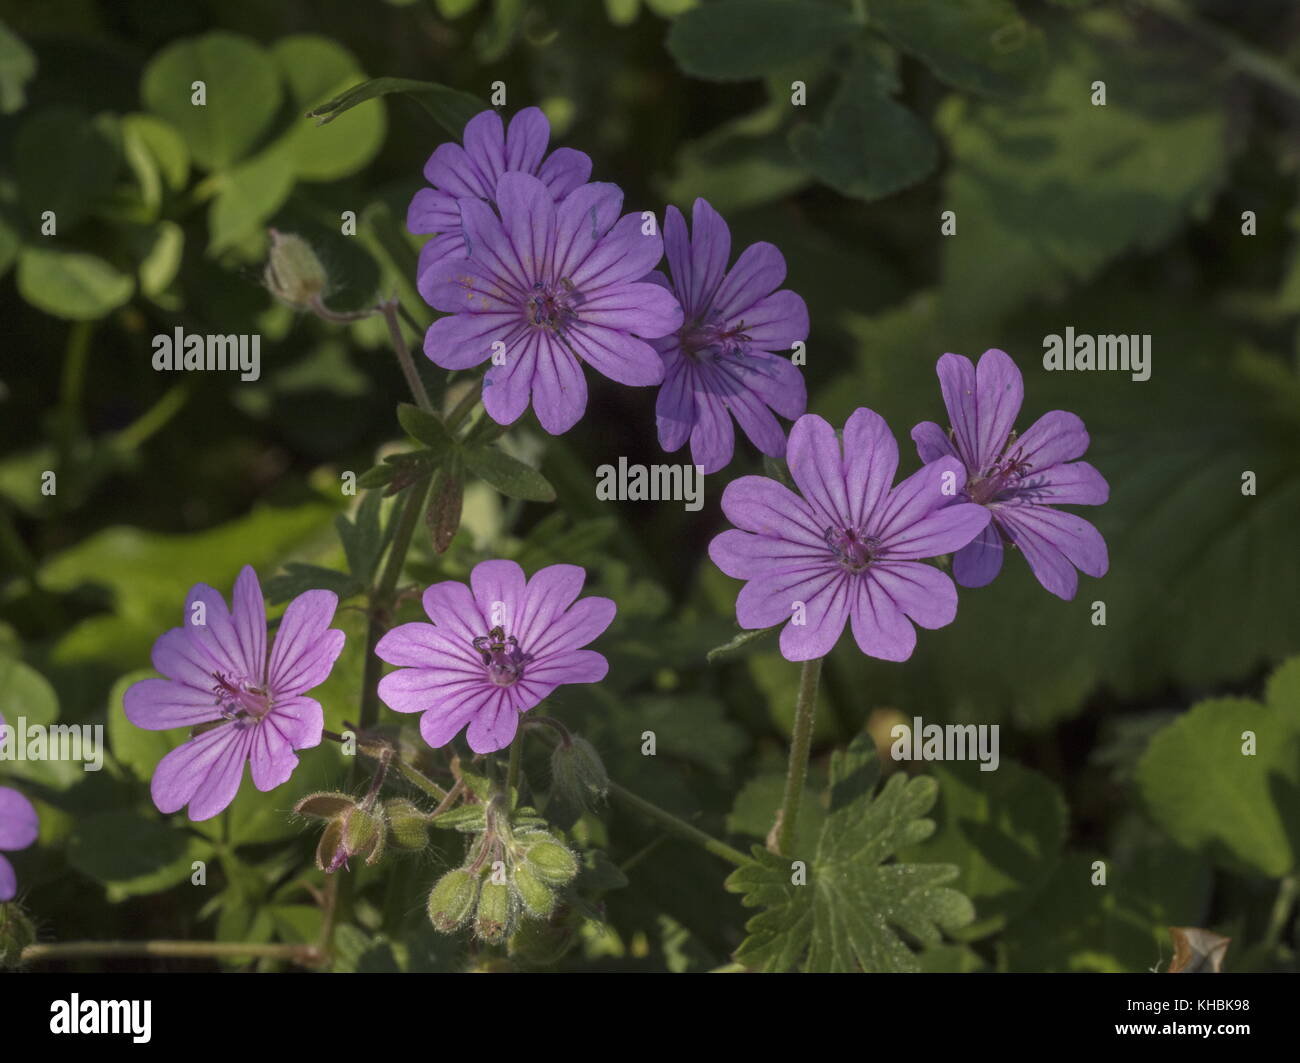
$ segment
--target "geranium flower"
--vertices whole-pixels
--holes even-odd
[[[6,787],[0,787],[0,852],[11,852],[27,848],[35,842],[39,831],[38,817],[35,808],[27,798],[16,790]],[[0,854],[0,902],[10,901],[17,895],[17,881],[13,867],[4,856]],[[4,718],[0,715],[0,735],[6,726]]]
[[[468,121],[463,134],[464,146],[448,142],[437,147],[424,167],[424,176],[433,187],[417,191],[408,208],[407,227],[413,234],[438,233],[421,248],[416,284],[424,298],[430,298],[424,281],[431,267],[444,259],[464,257],[465,246],[461,228],[460,202],[466,200],[494,202],[498,177],[509,171],[525,172],[539,178],[557,201],[588,181],[593,165],[585,153],[564,146],[547,155],[550,132],[549,122],[537,107],[529,107],[517,112],[506,131],[499,113],[487,109]]]
[[[487,754],[512,744],[521,714],[535,707],[561,684],[599,682],[608,672],[607,660],[599,653],[583,648],[607,629],[617,612],[614,601],[600,597],[577,599],[586,578],[580,566],[558,564],[541,569],[527,581],[518,563],[493,559],[474,566],[469,585],[449,580],[429,587],[423,595],[423,607],[432,623],[412,622],[397,626],[382,637],[376,647],[377,656],[399,668],[380,679],[379,695],[390,708],[403,713],[422,713],[420,732],[431,748],[447,745],[463,727],[472,751]]]
[[[1088,448],[1089,436],[1079,416],[1059,410],[1044,414],[1019,438],[1012,428],[1023,401],[1023,377],[1012,359],[1001,350],[991,349],[982,356],[977,369],[967,357],[948,353],[938,360],[937,370],[953,431],[946,433],[934,422],[920,422],[911,433],[923,462],[956,456],[969,473],[963,498],[987,508],[993,520],[974,541],[957,552],[953,560],[953,576],[961,586],[977,587],[989,584],[1001,570],[1005,543],[1020,549],[1042,587],[1065,600],[1073,599],[1077,589],[1077,569],[1097,578],[1108,571],[1108,553],[1104,539],[1093,525],[1082,517],[1053,508],[1056,504],[1095,505],[1108,501],[1108,483],[1091,464],[1077,460]]]
[[[663,380],[663,361],[644,340],[666,335],[682,323],[682,309],[667,289],[643,280],[663,255],[657,228],[648,234],[639,213],[617,217],[624,197],[615,184],[586,184],[557,204],[540,179],[513,171],[500,177],[495,191],[500,217],[484,202],[464,200],[461,207],[468,257],[434,266],[428,279],[430,304],[450,315],[434,322],[425,336],[425,355],[445,369],[466,369],[492,359],[484,379],[483,402],[488,414],[501,425],[515,422],[532,403],[541,426],[550,434],[562,434],[575,424],[586,407],[587,393],[581,362],[621,384],[653,385]]]
[[[685,310],[682,328],[651,343],[664,359],[665,379],[658,396],[656,412],[660,445],[667,451],[676,451],[690,438],[692,461],[711,474],[730,462],[734,448],[733,417],[761,453],[782,458],[786,448],[785,433],[771,410],[792,421],[806,412],[806,383],[788,355],[774,355],[772,351],[790,351],[795,343],[807,339],[809,320],[805,301],[791,290],[776,290],[787,274],[784,258],[774,245],[762,241],[745,249],[729,273],[730,232],[723,218],[702,198],[694,201],[691,238],[680,210],[667,207],[663,233],[672,283],[661,273],[651,275],[673,290]]]
[[[218,591],[203,583],[193,586],[186,600],[183,626],[171,629],[156,640],[152,652],[153,667],[167,678],[141,680],[127,689],[124,700],[125,715],[135,725],[148,730],[195,727],[195,735],[160,759],[150,785],[154,803],[165,814],[187,806],[190,820],[206,820],[226,808],[235,797],[248,761],[256,789],[268,792],[288,780],[299,761],[294,751],[320,744],[324,717],[320,703],[304,694],[326,680],[346,640],[343,631],[330,628],[338,596],[327,590],[309,590],[292,600],[283,615],[268,657],[265,603],[257,576],[251,566],[245,566],[236,581],[230,610]]]
[[[862,407],[850,415],[843,432],[843,451],[831,425],[817,415],[803,415],[790,431],[788,465],[800,495],[768,477],[748,476],[732,481],[723,493],[722,509],[737,530],[724,531],[710,543],[709,556],[728,576],[747,581],[736,599],[737,621],[743,629],[765,628],[789,620],[780,634],[780,650],[789,661],[802,661],[822,657],[832,649],[849,620],[859,648],[871,656],[900,662],[912,654],[916,639],[914,623],[926,628],[940,628],[955,619],[957,590],[948,575],[920,560],[952,552],[971,541],[990,520],[985,508],[955,499],[966,475],[957,458],[941,458],[892,487],[898,461],[898,446],[882,417]]]

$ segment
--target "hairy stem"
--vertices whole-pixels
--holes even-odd
[[[802,667],[784,796],[775,832],[775,851],[780,855],[789,856],[806,780],[818,684],[822,660],[818,658],[805,662]]]
[[[427,412],[434,413],[434,408],[412,358],[410,350],[402,331],[398,301],[393,299],[380,303],[378,308],[385,320],[393,346],[406,381],[419,407]]]
[[[149,941],[75,942],[30,945],[23,950],[22,959],[25,964],[85,957],[123,957],[148,956],[190,958],[264,958],[288,960],[306,965],[317,965],[324,959],[319,949],[309,945],[147,940]]]
[[[742,866],[749,863],[750,859],[738,850],[716,839],[683,820],[611,781],[608,786],[610,795],[624,805],[663,827],[670,833],[702,848],[706,851],[736,866]]]

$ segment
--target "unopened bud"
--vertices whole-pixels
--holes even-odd
[[[295,308],[306,308],[322,295],[329,279],[324,267],[307,241],[295,234],[283,234],[271,228],[272,245],[264,273],[264,284],[278,299]]]
[[[442,876],[434,886],[428,898],[427,910],[433,926],[442,933],[452,933],[466,923],[475,909],[479,890],[479,877],[465,868],[457,868]]]
[[[548,839],[530,845],[525,852],[525,866],[529,867],[541,882],[556,887],[565,885],[576,877],[578,870],[577,860],[572,852],[566,847],[553,839]]]
[[[519,903],[517,895],[509,885],[494,883],[490,876],[482,882],[474,925],[476,937],[489,944],[501,944],[513,930],[518,915]]]
[[[364,808],[349,799],[349,805],[327,822],[317,849],[317,866],[327,873],[333,873],[346,866],[353,857],[361,858],[368,866],[377,863],[383,854],[387,829],[382,811]]]
[[[404,799],[393,799],[386,803],[384,810],[388,825],[390,842],[399,849],[414,851],[422,850],[428,845],[428,817],[411,801]]]
[[[592,744],[580,736],[573,735],[568,744],[559,744],[552,753],[551,764],[553,785],[562,796],[586,810],[593,810],[605,799],[609,786],[609,778],[602,761]]]
[[[35,941],[35,927],[17,903],[0,903],[0,970],[20,965],[23,950]]]
[[[339,792],[318,792],[301,799],[294,807],[294,813],[320,819],[333,819],[355,803],[355,799],[347,794]]]
[[[519,895],[521,902],[530,914],[540,917],[548,917],[555,908],[556,900],[555,891],[543,882],[527,864],[521,864],[514,869],[511,876],[512,883]]]

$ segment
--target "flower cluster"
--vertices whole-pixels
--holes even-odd
[[[725,574],[745,582],[736,599],[736,620],[747,630],[784,625],[778,644],[786,659],[805,662],[828,655],[848,625],[861,652],[893,662],[911,657],[919,628],[942,628],[956,618],[959,585],[981,588],[998,576],[1006,549],[1019,549],[1046,590],[1072,599],[1080,571],[1098,578],[1107,570],[1106,544],[1093,525],[1058,506],[1105,503],[1108,484],[1082,457],[1090,440],[1077,415],[1053,410],[1017,436],[1024,380],[1007,354],[991,349],[978,362],[946,353],[937,368],[951,429],[926,421],[912,430],[922,467],[899,480],[899,444],[880,413],[859,407],[840,431],[807,409],[806,385],[791,355],[809,335],[809,314],[802,297],[782,287],[787,266],[776,246],[754,243],[732,262],[729,226],[704,199],[694,201],[690,228],[678,208],[667,207],[662,237],[652,212],[623,212],[623,192],[614,184],[590,181],[591,159],[568,147],[549,151],[550,129],[540,110],[529,107],[506,124],[492,111],[470,120],[462,144],[443,144],[431,156],[407,217],[411,232],[432,234],[420,255],[418,289],[443,315],[427,330],[424,353],[443,369],[464,370],[484,363],[482,405],[499,424],[514,423],[531,406],[544,430],[556,435],[574,427],[588,405],[584,365],[621,384],[661,387],[656,406],[659,443],[669,452],[690,444],[691,460],[709,474],[727,466],[735,450],[733,420],[762,454],[785,461],[791,482],[747,474],[727,485],[720,506],[733,526],[712,539],[708,555]],[[160,760],[150,785],[156,807],[204,821],[231,805],[248,764],[257,790],[279,787],[325,734],[323,705],[308,694],[325,682],[344,647],[333,591],[309,590],[289,602],[271,642],[258,575],[245,566],[229,603],[205,583],[189,591],[182,625],[161,635],[152,649],[158,677],[137,682],[125,692],[125,715],[145,730],[190,729],[189,737]],[[438,581],[422,592],[426,620],[399,624],[377,638],[372,652],[393,668],[368,690],[396,713],[416,714],[425,744],[444,748],[460,734],[478,756],[512,747],[524,716],[563,685],[602,681],[609,663],[590,646],[615,620],[613,600],[581,596],[587,573],[576,565],[554,564],[528,576],[514,560],[484,560],[462,581]],[[575,856],[519,798],[517,757],[494,795],[481,788],[459,808],[424,811],[405,797],[383,801],[379,792],[396,749],[370,750],[381,765],[365,797],[334,791],[308,795],[294,810],[324,823],[316,862],[325,872],[379,860],[388,847],[422,850],[431,823],[474,835],[463,866],[447,872],[429,895],[429,918],[447,932],[472,923],[479,939],[496,944],[511,934],[522,913],[550,919],[579,867]],[[563,730],[553,761],[553,788],[578,811],[596,806],[611,787],[594,747]],[[0,788],[0,849],[22,848],[36,837],[35,812],[17,792]],[[15,894],[13,869],[0,857],[0,901]],[[289,301],[315,298],[283,291],[292,262],[272,274]],[[372,626],[386,622],[389,603],[372,599]],[[461,775],[450,800],[473,788]],[[934,560],[952,555],[951,575]],[[280,239],[281,260],[297,251]],[[778,417],[794,421],[788,440]]]
[[[989,584],[1000,570],[1005,545],[1021,549],[1042,586],[1065,600],[1074,597],[1077,569],[1097,578],[1109,567],[1104,540],[1090,523],[1054,505],[1105,503],[1109,487],[1094,467],[1077,459],[1087,448],[1089,438],[1078,416],[1062,411],[1047,413],[1018,438],[1013,427],[1023,399],[1023,377],[1003,351],[989,350],[975,368],[967,358],[947,353],[937,364],[941,387],[953,427],[947,434],[934,422],[919,423],[911,433],[924,467],[894,487],[899,448],[882,417],[867,408],[857,410],[846,422],[841,443],[829,424],[816,415],[801,416],[789,434],[788,467],[799,494],[772,479],[752,475],[734,480],[723,493],[722,508],[736,529],[723,532],[711,542],[710,557],[728,576],[747,581],[737,599],[737,620],[744,629],[759,629],[787,622],[779,640],[783,655],[794,662],[827,654],[850,619],[855,640],[865,654],[895,662],[909,658],[915,646],[915,624],[929,628],[945,626],[955,618],[958,597],[951,577],[921,560],[953,553],[953,576],[963,587]]]
[[[444,144],[435,151],[424,171],[432,187],[417,191],[407,214],[412,233],[437,233],[422,249],[417,287],[430,306],[449,315],[434,322],[425,336],[424,352],[436,365],[456,371],[491,362],[483,380],[483,407],[499,424],[512,424],[532,405],[541,426],[552,435],[566,432],[583,416],[588,396],[583,364],[618,383],[634,386],[662,385],[656,408],[660,442],[670,452],[691,441],[692,461],[713,473],[728,464],[734,451],[733,417],[759,450],[776,458],[784,454],[785,436],[772,411],[793,420],[807,407],[804,379],[789,359],[771,352],[789,351],[808,336],[808,310],[797,293],[778,289],[785,276],[785,260],[771,243],[754,244],[727,271],[731,234],[721,216],[702,199],[695,202],[693,242],[679,210],[669,206],[662,237],[652,212],[621,214],[624,193],[615,184],[585,181],[592,170],[589,157],[562,147],[547,155],[550,127],[539,110],[531,107],[514,116],[507,131],[494,111],[477,115],[465,128],[464,145]],[[666,248],[672,280],[656,270]]]

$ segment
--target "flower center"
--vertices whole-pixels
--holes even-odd
[[[969,481],[966,486],[966,492],[972,502],[983,506],[997,499],[1003,492],[1012,488],[1032,469],[1029,463],[1023,460],[1022,452],[1018,449],[1009,455],[1005,449],[1000,459],[980,476]],[[1014,440],[1014,434],[1006,445],[1008,450]]]
[[[242,717],[260,720],[270,712],[273,705],[273,696],[269,690],[242,681],[238,682],[220,673],[212,673],[216,682],[212,689],[224,717],[233,721]]]
[[[824,532],[825,541],[835,555],[838,562],[845,570],[855,573],[865,570],[878,555],[882,544],[878,538],[866,534],[860,529],[855,527],[844,529],[829,527]]]
[[[752,338],[744,332],[745,324],[743,320],[732,327],[716,313],[711,313],[705,318],[698,318],[687,323],[680,331],[679,338],[683,352],[694,360],[714,360],[725,356],[742,357],[746,352]]]
[[[566,276],[556,283],[536,282],[528,297],[526,305],[526,315],[530,324],[562,334],[571,322],[577,319],[577,309],[584,300]]]
[[[495,626],[487,636],[478,636],[472,640],[473,647],[481,656],[491,682],[498,686],[507,687],[517,682],[523,675],[525,666],[532,658],[521,649],[515,636],[507,636],[501,626]]]

